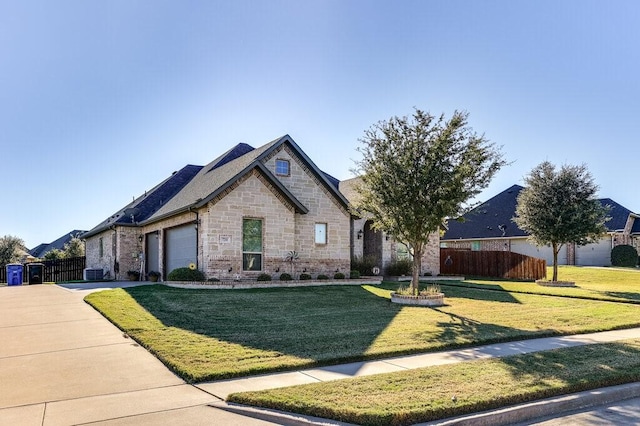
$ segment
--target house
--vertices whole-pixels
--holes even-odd
[[[393,261],[410,258],[406,245],[383,232],[373,229],[371,218],[354,215],[352,219],[352,257],[373,257],[383,273]],[[430,238],[423,254],[420,275],[429,273],[435,276],[440,273],[440,262],[439,233],[434,233]],[[351,204],[357,201],[358,195],[354,188],[361,179],[357,177],[339,182],[339,189]]]
[[[348,202],[338,190],[338,181],[318,168],[290,136],[286,135],[258,148],[240,143],[205,166],[187,165],[83,235],[86,242],[87,267],[100,269],[118,279],[125,277],[128,270],[160,272],[165,279],[169,272],[180,267],[196,267],[209,278],[228,279],[254,278],[263,272],[275,276],[282,272],[290,272],[292,266],[285,258],[294,251],[298,257],[295,263],[296,272],[333,275],[337,271],[348,273],[350,266],[350,216]]]
[[[528,240],[528,234],[517,226],[512,220],[515,215],[518,196],[523,187],[518,185],[514,185],[463,215],[460,220],[449,220],[448,228],[441,240],[441,247],[471,250],[504,250],[545,259],[549,266],[554,261],[551,246],[538,247]],[[640,216],[608,198],[599,199],[601,204],[610,206],[609,215],[611,219],[605,224],[608,232],[595,243],[582,246],[571,244],[562,247],[558,257],[558,265],[607,266],[611,264],[610,254],[613,247],[622,244],[633,245],[640,250]]]
[[[29,255],[34,258],[43,258],[46,253],[50,251],[55,249],[60,250],[64,250],[66,244],[70,242],[74,237],[79,237],[87,231],[79,230],[74,230],[49,243],[42,243],[28,251]]]

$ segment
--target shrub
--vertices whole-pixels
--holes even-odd
[[[205,281],[205,276],[203,272],[199,270],[195,269],[191,269],[188,267],[181,267],[173,270],[168,274],[167,279],[170,281]]]
[[[351,270],[350,273],[350,279],[359,279],[360,277],[360,272],[357,270]]]
[[[271,281],[272,279],[271,275],[265,273],[261,273],[257,278],[257,281]]]
[[[365,276],[369,275],[373,275],[373,268],[377,265],[376,255],[368,255],[363,257],[359,256],[354,256],[351,261],[351,270],[357,270],[361,275]]]
[[[611,262],[613,266],[630,267],[635,267],[638,263],[638,254],[636,250],[633,246],[627,245],[618,245],[613,248],[611,252]]]
[[[140,272],[134,270],[131,270],[127,271],[127,278],[132,281],[138,281],[140,278]]]
[[[330,278],[326,275],[324,274],[320,274],[317,276],[317,280],[327,280]]]
[[[288,273],[282,273],[279,278],[282,281],[290,281],[292,280],[292,276]]]
[[[341,272],[338,272],[334,274],[334,279],[345,279],[345,274]]]
[[[391,276],[397,276],[410,275],[412,270],[412,260],[395,260],[387,266],[386,275]]]
[[[299,279],[302,280],[310,280],[312,279],[311,275],[306,273],[301,273]]]
[[[220,282],[220,279],[219,279],[215,277],[212,277],[207,280],[209,282]]]

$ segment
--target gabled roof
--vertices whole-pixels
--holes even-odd
[[[481,239],[507,237],[525,237],[529,234],[519,228],[512,220],[515,215],[518,196],[523,187],[518,185],[513,185],[465,214],[460,219],[448,221],[448,228],[441,240],[468,239]],[[632,212],[609,198],[598,199],[602,205],[611,207],[608,215],[611,219],[604,224],[609,232],[622,231],[629,216]]]
[[[307,213],[308,209],[264,166],[263,160],[286,143],[314,174],[323,185],[347,208],[348,202],[337,189],[336,180],[323,172],[310,160],[288,134],[266,144],[256,149],[245,149],[245,153],[224,163],[225,158],[230,151],[207,165],[171,200],[155,213],[147,222],[155,221],[194,208],[200,208],[224,191],[249,172],[256,170],[270,182],[295,208],[298,213]]]
[[[255,171],[265,178],[295,209],[298,213],[305,214],[309,210],[264,166],[264,159],[282,146],[286,144],[315,176],[344,207],[348,207],[348,202],[338,190],[339,181],[330,175],[321,171],[305,154],[288,134],[258,148],[242,143],[235,146],[205,166],[188,165],[114,214],[81,237],[87,238],[103,231],[114,225],[129,226],[144,225],[182,212],[201,207],[223,192],[248,173]]]
[[[49,243],[42,243],[27,252],[32,256],[38,258],[42,258],[46,253],[54,249],[63,250],[65,245],[70,241],[73,237],[80,236],[86,232],[82,230],[74,230]]]
[[[529,236],[517,226],[512,220],[515,215],[515,210],[518,196],[523,187],[518,185],[513,185],[465,214],[459,219],[450,219],[448,222],[448,229],[442,238],[443,240],[456,239],[511,237],[518,237]]]
[[[170,201],[202,168],[202,166],[188,165],[174,173],[168,178],[109,217],[91,230],[81,236],[87,238],[103,231],[114,225],[133,226],[149,218],[166,203]]]

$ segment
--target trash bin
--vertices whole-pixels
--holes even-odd
[[[23,266],[20,264],[6,264],[6,275],[7,285],[11,286],[14,285],[22,285],[23,277]]]
[[[32,263],[27,265],[27,270],[28,282],[31,286],[31,284],[42,284],[43,282],[44,264],[38,263]]]

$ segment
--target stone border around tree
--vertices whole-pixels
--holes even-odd
[[[391,296],[391,302],[394,303],[406,305],[423,306],[433,307],[444,306],[444,293],[438,293],[427,295],[418,295],[418,296],[398,294],[392,291]]]

